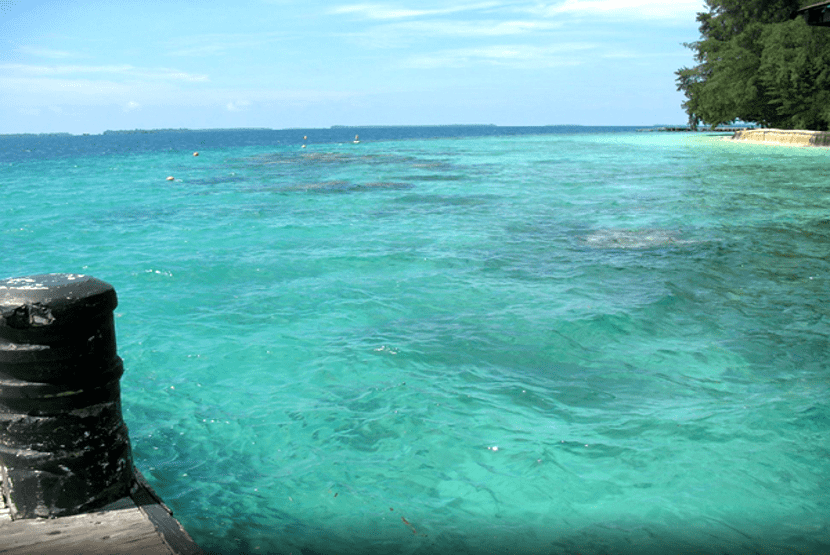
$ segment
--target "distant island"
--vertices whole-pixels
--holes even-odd
[[[401,128],[425,128],[448,127],[463,127],[467,128],[474,127],[499,127],[495,124],[424,124],[419,125],[334,125],[329,128],[333,130],[340,129],[378,129]]]
[[[7,137],[36,137],[40,136],[59,137],[69,137],[74,136],[70,133],[62,132],[53,132],[49,133],[20,133],[0,134],[0,136]]]
[[[249,131],[272,131],[272,129],[266,128],[229,128],[207,129],[172,128],[170,129],[145,129],[123,130],[107,130],[102,133],[102,135],[118,135],[141,134],[166,133],[183,133],[202,132],[206,131],[213,132],[226,132]]]
[[[432,129],[443,135],[456,130],[467,130],[477,134],[487,134],[494,130],[513,130],[520,134],[532,133],[536,130],[554,129],[559,130],[586,130],[600,128],[608,129],[635,130],[636,126],[626,125],[597,126],[572,124],[524,125],[470,124],[424,124],[422,125],[336,125],[328,127],[278,128],[209,128],[201,129],[177,128],[110,130],[106,130],[100,133],[84,133],[80,134],[64,133],[20,133],[0,134],[3,138],[48,137],[103,137],[149,135],[217,133],[273,133],[277,134],[294,133],[325,135],[340,134],[350,131],[374,130],[387,134],[393,130],[400,129],[421,130],[428,131]]]

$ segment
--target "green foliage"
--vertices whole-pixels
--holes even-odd
[[[767,92],[768,101],[787,128],[830,130],[830,30],[807,26],[800,18],[794,21],[771,26],[766,31],[763,38],[763,53],[759,69],[760,78]]]
[[[697,66],[676,71],[678,88],[688,97],[683,105],[693,127],[702,122],[712,126],[739,120],[758,123],[766,127],[830,130],[830,29],[807,26],[800,17],[793,20],[792,16],[799,6],[798,0],[706,0],[708,12],[698,14],[702,40],[686,45],[695,50]]]

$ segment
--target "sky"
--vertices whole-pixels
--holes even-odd
[[[176,128],[323,128],[336,125],[429,125],[460,124],[532,125],[658,125],[686,123],[674,71],[694,64],[692,51],[682,45],[700,38],[695,13],[704,10],[703,0],[329,0],[140,0],[0,0],[0,133],[100,133],[106,130]]]

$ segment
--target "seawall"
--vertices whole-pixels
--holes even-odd
[[[735,131],[732,140],[794,146],[819,146],[830,147],[830,132],[798,130],[764,129],[747,129]]]

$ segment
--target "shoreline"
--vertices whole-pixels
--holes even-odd
[[[830,132],[799,130],[765,129],[745,129],[747,130],[737,130],[729,140],[734,141],[756,144],[770,144],[786,146],[815,147],[830,147]]]

